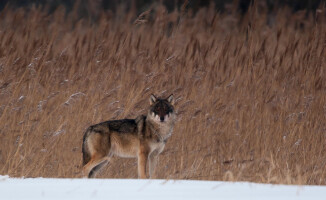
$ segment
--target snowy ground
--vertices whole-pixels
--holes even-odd
[[[164,180],[145,180],[123,179],[58,179],[36,178],[29,178],[25,179],[19,178],[10,178],[7,176],[0,176],[0,187],[1,199],[31,199],[35,200],[42,199],[76,199],[80,200],[85,199],[117,199],[121,200],[128,199],[156,199],[188,199],[248,199],[252,200],[255,199],[259,200],[266,199],[280,200],[299,199],[321,199],[326,199],[326,186],[292,186],[278,185],[258,184],[242,182],[238,182],[234,183],[230,182],[208,181]]]

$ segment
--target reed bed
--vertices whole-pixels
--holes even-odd
[[[117,12],[101,12],[97,21],[77,17],[78,13],[73,10],[67,13],[62,6],[50,14],[45,10],[37,7],[13,9],[8,7],[0,11],[0,173],[16,177],[54,177],[73,178],[80,177],[82,156],[81,149],[83,133],[88,126],[110,119],[133,118],[147,111],[150,93],[164,97],[174,93],[178,118],[174,132],[161,156],[157,170],[157,178],[168,179],[180,179],[246,181],[267,183],[326,185],[326,45],[325,8],[321,7],[314,12],[293,12],[285,7],[268,12],[262,5],[252,5],[244,16],[231,7],[222,12],[217,12],[213,6],[199,9],[196,13],[183,7],[170,12],[162,5],[158,4],[140,15],[133,11],[125,11],[122,6]],[[99,178],[137,178],[137,159],[114,158],[108,167],[101,171]]]

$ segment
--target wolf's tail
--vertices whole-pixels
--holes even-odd
[[[83,137],[82,149],[83,157],[83,166],[87,164],[90,160],[91,158],[90,153],[88,147],[87,140],[88,136],[91,132],[91,128],[88,128],[85,133]]]

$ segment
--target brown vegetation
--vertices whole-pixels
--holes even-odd
[[[80,177],[82,153],[81,148],[83,133],[89,125],[110,119],[133,118],[146,111],[149,105],[148,100],[151,92],[160,96],[175,95],[178,120],[174,132],[161,156],[157,171],[159,178],[246,181],[293,184],[326,184],[326,49],[325,9],[318,9],[315,14],[302,12],[292,13],[286,7],[269,14],[262,8],[252,7],[244,17],[231,8],[224,13],[218,13],[212,7],[200,9],[195,15],[184,9],[168,13],[163,6],[153,6],[152,10],[138,17],[132,12],[102,13],[97,23],[77,19],[74,10],[66,15],[62,8],[49,15],[40,9],[4,9],[0,14],[0,173],[18,177]],[[136,160],[115,158],[111,164],[102,171],[100,177],[111,178],[137,178]]]

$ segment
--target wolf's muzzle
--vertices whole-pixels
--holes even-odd
[[[164,116],[161,116],[160,119],[161,122],[165,121],[164,120]]]

